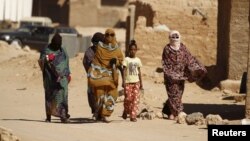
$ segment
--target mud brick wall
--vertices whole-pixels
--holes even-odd
[[[126,4],[127,6],[127,1],[125,0],[120,1],[112,0],[102,2],[101,0],[70,0],[70,20],[69,22],[71,26],[86,26],[93,27],[97,26],[106,27],[119,27],[121,23],[121,22],[125,22],[127,14],[127,9]],[[117,5],[112,5],[112,4],[116,4]],[[112,3],[115,2],[117,3]]]
[[[249,15],[249,0],[232,0],[231,9],[230,31],[229,52],[229,69],[228,78],[231,79],[241,79],[243,72],[247,71],[248,50],[249,30],[249,23],[248,19]]]
[[[146,60],[155,60],[151,63],[157,64],[156,63],[160,64],[160,60],[163,47],[168,43],[168,32],[155,32],[153,27],[160,24],[164,24],[171,30],[175,29],[181,33],[182,37],[182,42],[186,44],[187,48],[203,63],[207,66],[214,65],[216,64],[217,34],[217,24],[218,0],[178,0],[139,0],[129,3],[136,5],[136,21],[137,23],[140,16],[144,16],[146,19],[145,28],[138,27],[138,24],[136,24],[134,37],[137,41],[138,45],[141,49],[141,57]],[[198,12],[194,12],[196,8],[208,19],[204,19]]]
[[[246,118],[250,119],[250,74],[249,76],[250,72],[250,61],[248,61],[248,70],[247,75],[248,73],[247,78],[247,92],[246,101],[245,114]],[[250,46],[250,31],[248,33],[248,39],[249,37],[248,44],[248,49]],[[250,30],[250,17],[248,20],[249,30]],[[250,54],[248,51],[248,60],[250,60]],[[250,8],[249,8],[249,12],[248,12],[250,16]],[[249,7],[250,7],[250,1],[249,3]]]

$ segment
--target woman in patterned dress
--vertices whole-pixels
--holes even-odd
[[[162,57],[162,61],[164,76],[165,87],[167,92],[168,98],[164,106],[162,111],[163,113],[168,115],[168,118],[172,120],[176,117],[177,117],[179,113],[183,111],[182,97],[184,90],[184,86],[185,80],[192,82],[200,80],[207,72],[207,71],[203,65],[193,56],[191,54],[183,43],[181,43],[181,37],[179,32],[175,30],[170,32],[169,37],[170,43],[166,45],[163,51]]]
[[[96,120],[101,120],[105,122],[110,122],[109,118],[113,112],[114,108],[115,102],[118,96],[118,68],[121,72],[123,57],[124,59],[123,54],[120,47],[119,47],[115,37],[115,33],[113,29],[107,29],[105,32],[104,38],[104,42],[99,42],[96,49],[95,56],[92,62],[91,66],[88,71],[88,80],[91,88],[95,96],[96,107],[95,108],[95,116]]]
[[[68,113],[68,83],[69,83],[71,79],[69,65],[69,58],[67,54],[66,50],[61,47],[62,42],[62,38],[59,34],[55,34],[52,39],[51,43],[41,52],[39,61],[38,61],[42,71],[45,92],[45,96],[46,118],[46,122],[51,122],[51,117],[52,115],[60,118],[62,123],[63,122],[68,122],[68,120],[70,116]]]

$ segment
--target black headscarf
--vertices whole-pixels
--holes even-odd
[[[50,46],[51,49],[57,51],[55,50],[61,49],[62,42],[62,38],[59,33],[56,33],[53,37],[51,41]]]
[[[96,32],[93,36],[91,40],[91,41],[95,47],[97,45],[99,41],[103,42],[104,40],[104,34],[100,33],[101,32]]]

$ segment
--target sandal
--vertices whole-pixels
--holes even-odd
[[[51,115],[46,115],[46,118],[45,122],[51,122]]]
[[[124,112],[123,111],[122,117],[125,121],[127,118],[127,114]]]
[[[135,122],[137,122],[137,119],[135,118],[131,118],[130,121]]]

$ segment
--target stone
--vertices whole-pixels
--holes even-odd
[[[158,112],[154,115],[156,115],[156,118],[162,119],[164,115],[163,114],[162,112]]]
[[[120,96],[119,96],[116,101],[116,103],[123,102],[125,97],[124,95]]]
[[[240,86],[241,81],[239,80],[223,80],[225,81],[221,81],[220,84],[220,89],[223,90],[229,90],[236,93],[239,92]]]
[[[195,112],[195,113],[190,114],[186,116],[186,121],[188,125],[195,125],[193,124],[197,125],[200,125],[205,124],[205,120],[203,114],[199,112]]]
[[[222,124],[223,120],[220,115],[214,115],[210,114],[206,116],[206,123],[209,125],[218,125]]]
[[[29,52],[30,52],[30,47],[26,45],[23,49],[24,51]]]
[[[241,102],[245,100],[246,99],[246,95],[245,94],[242,94],[234,96],[235,103],[236,102]]]
[[[223,94],[226,95],[232,95],[234,93],[230,90],[223,90]]]
[[[124,89],[122,89],[118,91],[119,96],[125,95],[124,94]]]
[[[12,130],[7,129],[3,127],[0,127],[0,141],[20,141],[20,139],[16,136],[12,134]]]
[[[186,118],[187,114],[184,112],[180,112],[177,117],[177,123],[181,124],[185,124],[186,122]]]
[[[244,118],[246,119],[242,119],[241,121],[241,125],[250,125],[250,119]]]
[[[215,91],[219,91],[221,90],[217,87],[214,88],[210,91],[217,92]]]
[[[148,112],[145,114],[145,118],[149,120],[152,120],[156,117],[154,112]]]

